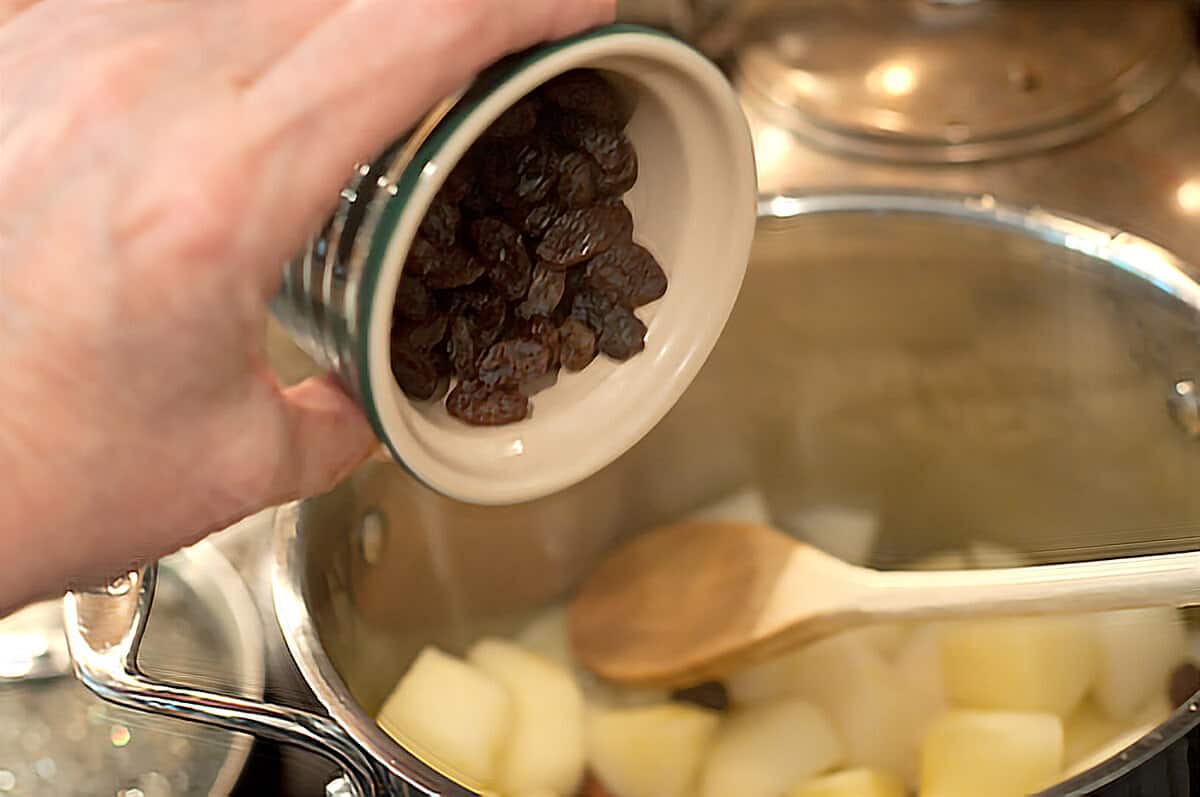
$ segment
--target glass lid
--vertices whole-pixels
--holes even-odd
[[[768,115],[773,122],[823,147],[851,154],[902,162],[968,162],[1031,152],[1074,141],[1136,111],[1156,96],[1178,74],[1189,55],[1188,21],[1182,4],[1165,0],[916,0],[812,0],[808,2],[749,2],[739,4],[721,34],[730,42],[734,77],[748,104]]]

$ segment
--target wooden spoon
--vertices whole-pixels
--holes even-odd
[[[569,632],[578,661],[604,679],[633,686],[683,686],[722,676],[737,668],[835,632],[868,623],[1007,615],[1083,612],[1152,606],[1180,606],[1200,604],[1200,551],[997,570],[921,572],[877,571],[853,566],[763,525],[726,522],[687,522],[651,531],[616,551],[589,577],[569,608]]]

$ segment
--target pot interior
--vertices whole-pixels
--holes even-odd
[[[805,519],[832,509],[878,527],[871,549],[846,553],[879,568],[896,568],[938,551],[982,540],[1019,550],[1038,563],[1188,549],[1200,534],[1200,448],[1186,385],[1200,373],[1200,291],[1181,265],[1160,250],[1044,214],[1021,214],[953,198],[828,197],[812,206],[781,200],[765,203],[757,239],[742,295],[722,339],[695,383],[661,425],[617,463],[567,492],[516,507],[484,508],[459,504],[427,491],[396,466],[366,465],[335,491],[302,507],[298,530],[305,567],[299,577],[322,647],[363,713],[373,716],[421,647],[431,644],[460,655],[483,633],[513,633],[535,610],[564,599],[606,551],[641,530],[748,487],[761,497],[772,520],[783,529],[804,534]],[[1104,243],[1125,242],[1118,257]]]

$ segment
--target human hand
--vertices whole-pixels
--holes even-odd
[[[482,67],[508,52],[609,20],[615,0],[166,0],[0,0],[0,397],[0,558],[7,572],[0,584],[0,613],[78,581],[91,582],[168,553],[265,506],[325,490],[365,458],[375,443],[370,429],[352,402],[327,378],[282,389],[267,367],[262,341],[267,302],[279,286],[282,266],[326,215],[355,162],[369,158]]]

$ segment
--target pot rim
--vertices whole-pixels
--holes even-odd
[[[768,225],[810,215],[861,212],[885,212],[948,217],[1013,230],[1109,263],[1145,281],[1200,312],[1200,270],[1172,252],[1138,236],[1071,214],[1001,202],[991,194],[858,189],[814,192],[793,191],[759,197],[759,223]],[[386,734],[355,700],[323,647],[305,600],[304,552],[300,531],[302,501],[282,506],[276,514],[272,582],[275,609],[282,636],[304,680],[330,716],[364,750],[394,774],[419,787],[447,797],[473,797],[477,794],[433,769]],[[1040,797],[1060,797],[1088,793],[1127,774],[1200,724],[1200,701],[1194,699],[1175,710],[1169,719],[1123,751],[1091,769],[1046,789]]]

